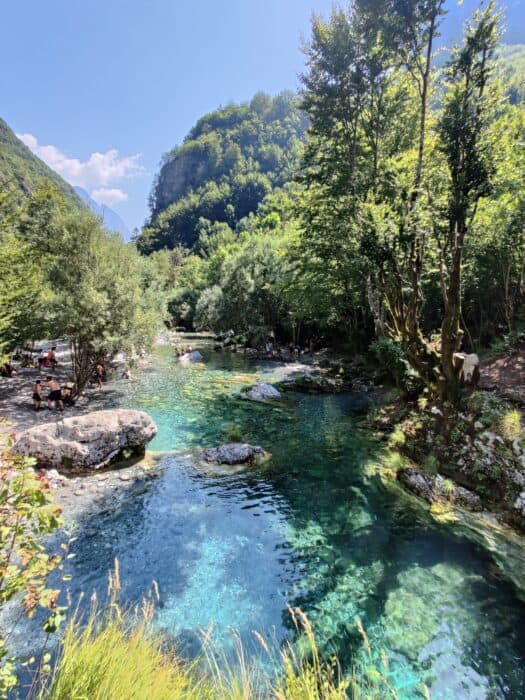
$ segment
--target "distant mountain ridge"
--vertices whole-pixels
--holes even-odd
[[[130,240],[131,233],[122,219],[115,211],[105,205],[98,204],[89,194],[86,190],[78,186],[73,188],[76,193],[87,205],[93,212],[102,219],[102,223],[105,228],[118,233],[126,240]]]
[[[93,200],[87,191],[80,187],[74,187],[67,182],[56,172],[30,150],[16,135],[4,120],[0,118],[0,187],[14,187],[27,197],[44,179],[52,182],[76,208],[87,206],[102,219],[104,227],[122,235],[125,240],[129,240],[131,235],[129,230],[119,215],[110,208]]]

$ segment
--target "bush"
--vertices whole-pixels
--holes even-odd
[[[508,409],[508,404],[501,399],[495,394],[478,391],[473,393],[467,400],[467,410],[470,412],[487,428],[497,424]]]
[[[520,438],[522,432],[521,417],[520,411],[516,409],[506,410],[500,418],[496,427],[497,431],[504,438],[509,441],[512,441]]]
[[[388,443],[389,447],[394,448],[399,448],[403,446],[406,442],[406,438],[405,434],[401,428],[397,427],[392,433],[389,438]]]
[[[424,385],[417,373],[411,368],[407,360],[401,344],[398,342],[386,337],[381,337],[371,343],[368,349],[373,353],[382,369],[394,380],[397,387],[404,392],[411,395],[417,395],[423,390]]]
[[[50,634],[56,630],[63,616],[64,608],[57,604],[60,591],[47,588],[47,576],[60,565],[60,556],[49,554],[42,543],[42,537],[51,533],[60,525],[60,509],[53,504],[50,491],[45,482],[39,480],[33,469],[34,460],[14,458],[5,446],[0,456],[0,562],[0,609],[10,600],[18,598],[22,613],[33,618],[38,608],[48,611],[44,629]],[[3,637],[9,631],[0,632],[0,697],[7,697],[17,683],[16,668],[16,659],[10,657]]]
[[[456,487],[454,483],[454,482],[449,479],[444,479],[441,484],[441,490],[443,494],[447,496],[451,496],[455,493]]]
[[[242,436],[241,425],[233,423],[225,426],[224,431],[225,439],[230,442],[242,442]]]
[[[428,455],[423,462],[423,466],[425,470],[431,473],[436,474],[439,468],[439,461],[436,456],[432,455]]]

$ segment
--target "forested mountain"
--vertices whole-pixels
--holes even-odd
[[[150,196],[151,215],[137,242],[140,249],[145,253],[165,248],[172,249],[179,245],[192,248],[208,221],[226,223],[234,230],[244,217],[255,211],[268,194],[292,180],[300,160],[301,145],[306,139],[307,117],[299,108],[298,97],[288,92],[273,98],[259,92],[249,103],[227,106],[202,117],[189,132],[182,145],[174,148],[164,156]],[[525,94],[525,45],[502,45],[498,52],[498,72],[512,103],[523,101]]]
[[[15,134],[5,121],[0,118],[0,188],[14,187],[27,195],[31,192],[46,179],[53,183],[67,198],[78,206],[82,206],[82,202],[73,188],[54,171],[35,155],[31,151]]]
[[[140,236],[138,243],[143,252],[167,247],[172,248],[179,244],[191,247],[199,236],[199,219],[228,223],[232,228],[244,217],[255,211],[267,194],[290,180],[298,160],[307,125],[307,118],[298,108],[297,97],[290,93],[283,93],[274,98],[258,92],[249,103],[228,106],[202,117],[191,130],[182,145],[171,150],[165,155],[150,197],[151,220]]]

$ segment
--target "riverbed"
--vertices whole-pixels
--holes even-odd
[[[346,668],[361,652],[361,639],[354,621],[361,620],[378,660],[383,649],[389,660],[389,680],[401,700],[422,697],[423,682],[433,698],[517,698],[525,696],[525,608],[485,551],[433,520],[398,489],[392,488],[368,467],[378,459],[379,445],[357,425],[358,399],[353,394],[309,395],[288,392],[283,400],[269,406],[238,400],[239,389],[260,379],[276,381],[285,370],[272,362],[250,361],[239,355],[215,352],[203,346],[204,363],[181,367],[170,347],[159,348],[133,380],[106,394],[105,404],[146,410],[158,424],[158,434],[148,448],[160,454],[153,475],[130,497],[95,515],[79,516],[71,563],[71,595],[96,590],[102,598],[115,557],[119,560],[123,602],[138,602],[155,580],[161,595],[154,624],[176,641],[185,655],[199,653],[199,631],[212,628],[216,644],[227,655],[235,649],[234,629],[239,632],[248,654],[263,653],[252,632],[257,630],[276,646],[295,636],[287,606],[300,607],[310,618],[323,653],[336,653]],[[222,443],[234,435],[265,448],[273,455],[269,462],[236,474],[210,472],[199,468],[192,456],[194,449]]]

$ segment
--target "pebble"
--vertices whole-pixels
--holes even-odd
[[[123,474],[119,476],[119,479],[122,481],[128,481],[133,479],[134,478],[132,474]]]

